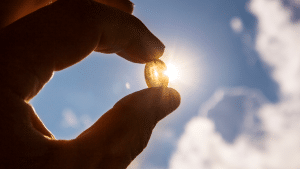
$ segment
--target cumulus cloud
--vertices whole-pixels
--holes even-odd
[[[296,96],[300,94],[300,56],[300,52],[299,48],[300,40],[300,23],[296,24],[291,21],[291,12],[286,8],[282,5],[280,1],[253,0],[251,4],[250,8],[254,14],[258,17],[258,31],[256,44],[256,48],[260,55],[261,59],[265,62],[271,67],[272,71],[272,77],[278,82],[282,94],[287,95]]]
[[[263,95],[258,91],[240,88],[228,90],[219,90],[203,105],[199,116],[191,120],[187,125],[184,133],[179,140],[176,152],[172,156],[169,167],[171,169],[196,169],[200,168],[245,169],[260,169],[271,168],[275,169],[296,168],[300,167],[300,132],[300,128],[299,124],[300,118],[298,111],[300,109],[299,102],[282,102],[278,104],[273,104],[266,101]]]
[[[237,33],[241,33],[243,30],[243,23],[241,19],[242,18],[236,17],[235,17],[231,19],[230,24],[231,27],[233,31]]]
[[[270,66],[270,74],[280,87],[279,95],[280,99],[278,103],[268,103],[259,92],[243,88],[228,90],[218,90],[213,97],[202,106],[199,116],[191,120],[187,125],[184,133],[179,140],[177,150],[173,155],[170,162],[170,169],[183,169],[187,168],[192,169],[205,168],[240,169],[261,169],[270,168],[275,169],[300,168],[300,71],[300,23],[294,23],[291,19],[292,11],[282,5],[282,1],[276,0],[252,0],[250,4],[250,11],[257,17],[258,23],[257,35],[255,44],[261,60]]]
[[[235,88],[233,89],[226,89],[218,90],[205,104],[201,106],[199,117],[192,119],[187,125],[184,133],[178,143],[178,147],[170,162],[170,169],[177,169],[220,168],[227,168],[231,169],[238,168],[252,168],[260,163],[260,149],[262,149],[261,141],[265,136],[262,130],[262,125],[259,119],[258,111],[262,105],[269,103],[259,91],[242,88]]]

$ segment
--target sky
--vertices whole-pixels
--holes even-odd
[[[131,0],[135,5],[134,15],[140,19],[166,46],[166,51],[162,58],[167,64],[171,62],[177,69],[179,77],[168,85],[174,88],[182,95],[182,101],[180,107],[156,126],[147,147],[130,165],[128,169],[263,169],[270,168],[275,169],[300,168],[300,49],[300,0],[192,0],[186,1],[172,0],[153,0],[149,1]],[[107,54],[93,53],[83,61],[71,67],[60,72],[56,72],[53,78],[31,102],[41,119],[57,139],[72,139],[90,126],[104,113],[123,97],[133,92],[147,88],[144,78],[144,65],[129,62],[114,54]]]

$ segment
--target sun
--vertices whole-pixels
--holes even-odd
[[[199,56],[196,57],[194,53],[189,50],[185,49],[185,48],[180,50],[176,48],[176,49],[171,48],[166,50],[163,56],[151,62],[146,63],[144,69],[144,79],[148,87],[159,87],[161,86],[173,88],[182,94],[183,93],[188,94],[194,90],[198,90],[200,82],[203,77],[203,72],[200,65]]]
[[[168,64],[167,65],[167,70],[163,73],[169,77],[169,81],[173,81],[177,79],[178,79],[178,75],[179,71],[177,67],[174,65],[170,63]]]

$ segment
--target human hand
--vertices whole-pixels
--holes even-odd
[[[180,102],[180,95],[172,88],[151,88],[142,90],[129,95],[120,100],[93,125],[73,140],[56,140],[52,134],[48,131],[35,113],[33,108],[28,103],[50,79],[54,71],[59,71],[79,62],[95,50],[104,53],[116,53],[127,60],[138,63],[144,63],[160,57],[163,53],[164,46],[138,19],[131,15],[132,5],[127,1],[118,0],[112,1],[100,0],[96,2],[89,0],[60,0],[46,6],[49,1],[24,0],[27,8],[18,12],[13,5],[9,15],[1,13],[0,48],[0,61],[1,69],[0,73],[1,85],[0,125],[1,138],[0,143],[0,168],[73,168],[126,168],[130,163],[146,146],[150,138],[151,133],[157,122],[166,116],[178,107]],[[0,8],[8,2],[1,1]]]

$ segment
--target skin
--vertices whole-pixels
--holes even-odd
[[[153,129],[158,122],[177,108],[180,103],[180,95],[172,88],[150,88],[135,92],[121,99],[89,128],[77,137],[71,140],[56,140],[55,138],[38,117],[33,107],[28,103],[52,77],[54,72],[62,70],[79,62],[86,57],[93,51],[105,53],[115,53],[129,61],[137,63],[145,63],[160,57],[164,51],[164,45],[145,26],[142,22],[132,15],[133,4],[126,0],[61,0],[49,2],[49,0],[5,0],[0,2],[0,97],[0,153],[0,168],[15,168],[46,169],[54,168],[58,169],[105,168],[113,169],[126,168],[130,163],[146,146],[150,138]]]

